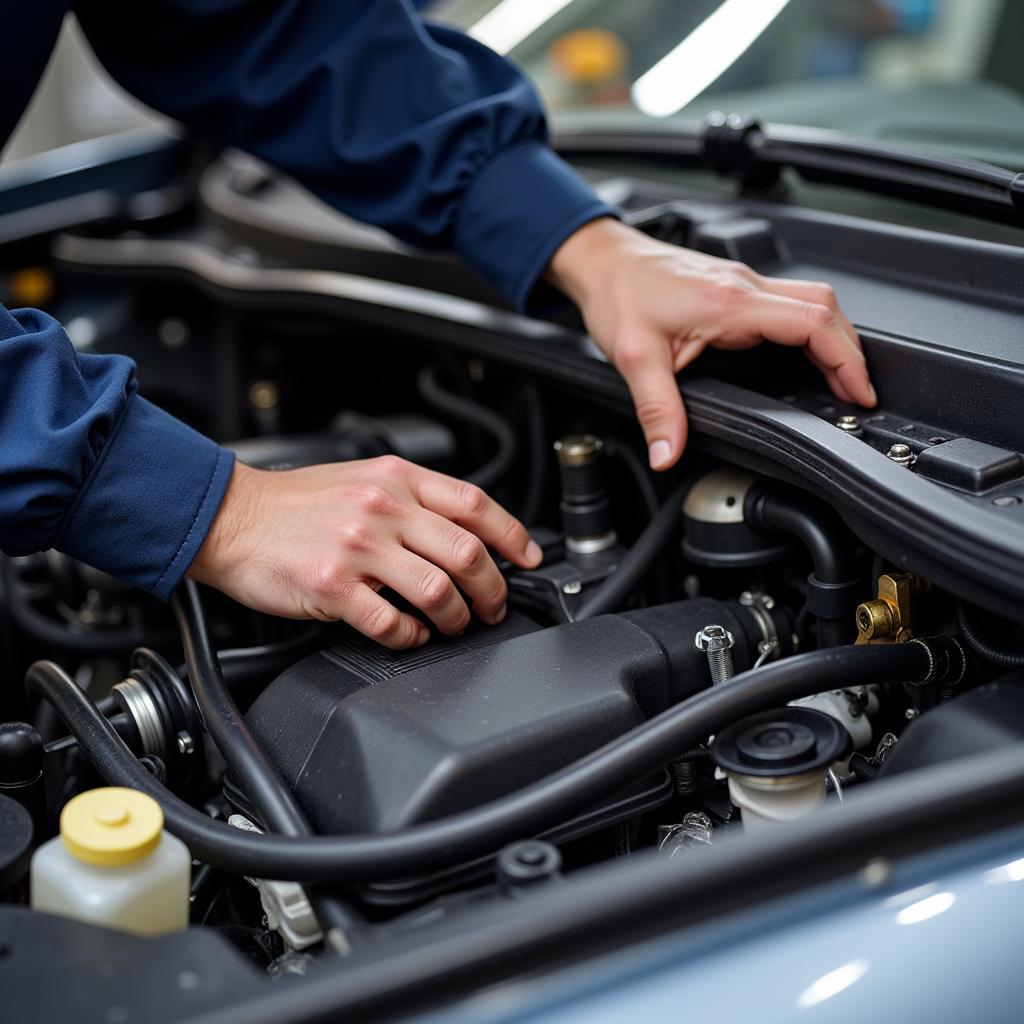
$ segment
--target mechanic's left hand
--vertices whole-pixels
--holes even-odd
[[[578,305],[592,338],[626,379],[648,444],[650,464],[659,471],[671,467],[681,455],[687,438],[686,413],[674,375],[709,346],[728,349],[752,348],[766,339],[787,346],[802,346],[840,400],[873,407],[877,401],[857,334],[837,304],[832,288],[825,283],[762,277],[747,266],[657,241],[608,217],[591,222],[571,235],[557,250],[548,268],[548,279]]]

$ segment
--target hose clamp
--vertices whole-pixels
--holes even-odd
[[[925,685],[929,684],[935,680],[937,673],[937,666],[934,654],[929,644],[923,638],[914,638],[906,642],[921,646],[927,654],[929,664],[928,671],[923,679],[918,681],[918,685]]]
[[[739,603],[750,612],[763,638],[757,643],[758,657],[753,667],[759,667],[767,661],[777,659],[781,652],[781,642],[773,619],[770,612],[775,606],[774,599],[768,594],[758,591],[744,591],[739,598]]]
[[[165,752],[165,734],[158,707],[145,685],[136,679],[129,677],[113,686],[113,691],[124,709],[136,726],[145,755],[163,756]]]

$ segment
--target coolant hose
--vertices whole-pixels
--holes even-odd
[[[614,572],[602,582],[576,612],[575,621],[580,621],[613,611],[621,607],[635,591],[675,532],[679,529],[682,513],[681,509],[685,487],[680,487],[672,492],[623,558]]]
[[[850,553],[851,541],[849,533],[834,514],[806,496],[787,490],[780,490],[769,484],[756,484],[751,487],[744,504],[744,520],[755,529],[780,531],[796,538],[810,554],[813,570],[807,581],[808,610],[816,617],[818,647],[834,647],[849,643],[854,633],[854,611],[861,598],[861,579]]]
[[[958,678],[963,669],[959,646],[943,637],[891,645],[865,645],[828,649],[788,658],[739,675],[727,685],[710,688],[659,715],[580,760],[523,789],[461,813],[394,832],[344,837],[257,835],[242,832],[204,816],[158,783],[137,761],[92,702],[60,667],[44,660],[29,667],[27,690],[50,702],[108,784],[133,787],[151,795],[161,803],[169,830],[187,843],[195,857],[221,870],[257,877],[305,881],[370,881],[412,876],[491,853],[513,840],[535,836],[598,804],[630,782],[670,763],[679,753],[705,741],[708,735],[745,716],[823,691],[857,685],[891,682],[942,682],[946,677]]]
[[[423,368],[417,376],[417,389],[421,397],[437,411],[463,421],[479,428],[494,440],[497,452],[487,463],[465,476],[466,480],[486,490],[490,489],[504,477],[513,464],[517,451],[517,445],[515,433],[507,422],[489,409],[471,400],[447,390],[438,382],[436,372],[433,368]]]
[[[224,683],[216,653],[211,644],[196,585],[193,581],[187,579],[171,597],[171,606],[179,625],[192,690],[207,730],[226,761],[230,771],[268,829],[288,835],[304,835],[312,832],[308,820],[289,789],[250,731]]]
[[[192,690],[208,732],[227,763],[229,769],[268,830],[285,836],[307,837],[312,835],[312,828],[294,796],[249,729],[225,684],[216,653],[211,643],[196,583],[187,579],[172,596],[171,605],[179,626]],[[311,902],[324,932],[337,928],[348,934],[354,923],[351,915],[339,900],[321,893],[309,893]],[[334,934],[335,946],[341,941],[340,935]]]

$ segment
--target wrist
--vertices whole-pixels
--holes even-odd
[[[611,217],[603,217],[589,222],[571,234],[556,250],[547,268],[546,280],[561,291],[579,307],[585,306],[592,295],[603,291],[624,248],[632,243],[636,231]]]
[[[204,541],[187,573],[188,577],[202,583],[216,585],[247,562],[250,558],[246,541],[260,517],[259,509],[262,501],[263,479],[267,474],[236,461],[223,500]]]

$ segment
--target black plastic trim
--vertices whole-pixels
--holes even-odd
[[[999,222],[1024,226],[1024,174],[968,158],[885,144],[818,128],[774,124],[766,125],[735,115],[714,115],[705,123],[673,122],[670,129],[658,129],[602,127],[596,130],[561,130],[554,133],[553,146],[568,158],[616,155],[668,158],[679,164],[711,169],[758,189],[775,183],[780,169],[789,168],[807,181],[848,186]]]
[[[694,432],[695,443],[753,469],[779,474],[827,499],[867,543],[894,562],[910,567],[977,604],[1024,621],[1024,524],[964,501],[960,496],[920,478],[823,420],[779,401],[718,380],[691,377],[682,386]],[[463,299],[398,284],[327,271],[252,267],[200,242],[138,239],[98,240],[65,235],[57,241],[54,255],[66,265],[91,272],[145,278],[188,280],[235,308],[285,308],[338,315],[472,352],[585,391],[590,397],[627,412],[629,396],[621,379],[588,338],[578,332]]]

